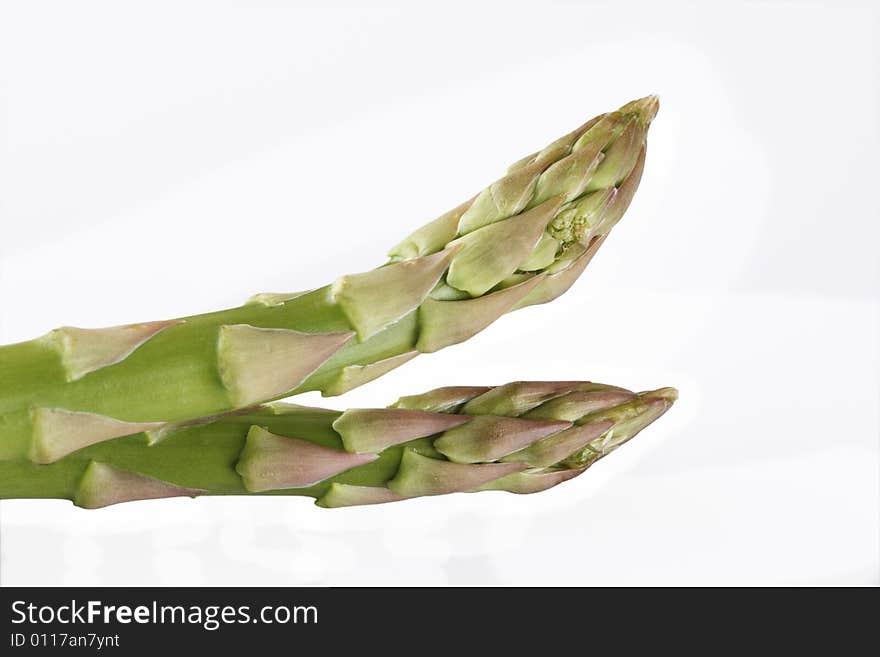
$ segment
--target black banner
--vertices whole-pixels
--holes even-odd
[[[709,646],[704,643],[750,646],[758,635],[763,649],[775,644],[786,648],[808,636],[812,647],[853,645],[857,629],[870,629],[877,608],[875,590],[782,590],[641,589],[441,588],[188,588],[1,588],[0,593],[0,654],[12,656],[53,652],[133,654],[160,649],[175,654],[185,646],[198,645],[199,649],[254,650],[262,646],[288,646],[290,654],[310,649],[343,653],[343,648],[359,642],[372,651],[409,652],[444,646],[463,649],[478,641],[497,649],[504,648],[615,645],[619,648],[633,647],[648,639],[654,647],[678,648],[691,644]]]

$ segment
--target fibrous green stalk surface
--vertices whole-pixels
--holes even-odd
[[[330,285],[300,294],[259,294],[242,307],[185,318],[102,329],[61,328],[37,339],[0,348],[0,459],[23,459],[50,464],[77,450],[112,438],[144,431],[161,432],[165,425],[226,413],[309,390],[335,396],[375,378],[417,356],[466,340],[511,310],[551,301],[572,285],[627,208],[640,179],[645,157],[647,129],[657,110],[657,99],[651,96],[595,118],[540,151],[513,164],[506,175],[464,203],[415,232],[392,250],[390,262],[369,272],[343,276]]]
[[[529,493],[542,491],[572,478],[627,441],[669,409],[677,395],[671,387],[642,393],[590,382],[562,382],[518,382],[495,387],[440,388],[421,395],[405,397],[387,409],[353,409],[343,412],[284,404],[274,404],[185,425],[113,439],[85,447],[50,464],[36,464],[26,459],[0,461],[0,498],[65,498],[84,508],[96,508],[129,501],[179,496],[264,494],[312,496],[324,508],[391,502],[422,496],[489,490]]]

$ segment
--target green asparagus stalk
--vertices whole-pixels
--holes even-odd
[[[143,434],[120,437],[84,448],[44,466],[25,459],[0,461],[0,498],[66,498],[83,508],[96,508],[129,501],[180,496],[261,494],[312,496],[323,508],[390,502],[421,496],[492,490],[526,493],[541,491],[582,474],[589,466],[627,441],[670,408],[678,393],[671,387],[637,394],[621,388],[588,382],[518,382],[495,387],[448,387],[405,398],[386,409],[355,409],[342,412],[280,403],[166,430],[158,442]]]
[[[512,165],[507,174],[471,199],[415,232],[391,251],[391,261],[372,271],[339,277],[333,284],[302,294],[258,294],[242,307],[185,318],[101,329],[59,328],[40,338],[0,348],[0,459],[27,459],[40,464],[52,463],[83,447],[137,432],[161,432],[166,425],[243,409],[301,392],[319,390],[326,396],[341,394],[401,365],[420,353],[431,352],[470,338],[508,311],[553,300],[572,285],[628,206],[642,175],[648,127],[657,110],[657,99],[649,96],[597,117],[538,152]]]

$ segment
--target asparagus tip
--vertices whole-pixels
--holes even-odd
[[[643,393],[643,398],[649,401],[653,401],[656,400],[665,402],[670,406],[676,401],[678,400],[679,394],[678,390],[673,387],[665,387],[656,390]]]
[[[632,101],[621,108],[621,112],[634,112],[638,114],[646,124],[650,124],[655,117],[659,109],[659,95],[653,94],[637,100]]]

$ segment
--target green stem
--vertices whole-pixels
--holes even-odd
[[[587,467],[637,434],[671,407],[677,393],[670,388],[636,394],[623,389],[586,382],[523,382],[492,388],[441,388],[416,397],[406,397],[388,409],[355,409],[344,412],[280,404],[167,430],[160,435],[135,434],[94,444],[44,466],[23,459],[0,461],[0,498],[66,498],[87,509],[141,499],[187,495],[301,495],[316,498],[321,506],[346,506],[445,493],[496,490],[526,493],[545,489],[582,473]]]

